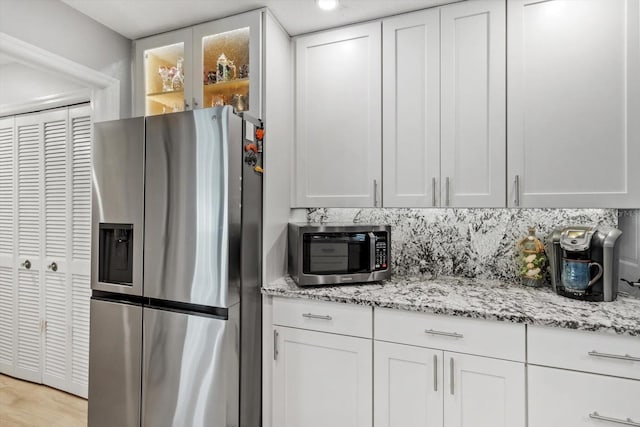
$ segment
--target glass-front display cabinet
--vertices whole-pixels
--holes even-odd
[[[135,57],[134,108],[136,115],[154,115],[182,111],[191,107],[190,103],[193,84],[191,72],[192,64],[192,29],[184,29],[135,41]]]
[[[260,116],[261,95],[260,87],[261,65],[261,24],[263,11],[258,10],[203,24],[194,27],[193,34],[194,51],[197,62],[194,67],[194,81],[197,77],[202,82],[201,89],[194,94],[196,103],[203,108],[219,105],[231,105],[239,111],[248,111],[255,116]]]
[[[134,115],[153,115],[170,113],[196,108],[206,108],[218,105],[231,105],[238,110],[247,112],[261,118],[261,39],[263,10],[256,10],[192,27],[134,41],[135,52]]]

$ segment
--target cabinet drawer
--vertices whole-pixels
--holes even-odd
[[[528,335],[528,363],[605,374],[636,379],[640,379],[640,339],[633,337],[592,332],[579,331],[556,328],[529,326]]]
[[[375,339],[380,340],[485,356],[517,361],[525,361],[525,326],[521,324],[447,316],[388,309],[376,309],[374,319]]]
[[[624,379],[587,373],[575,372],[552,368],[528,366],[528,399],[529,427],[597,427],[630,425],[628,426],[640,425],[640,406],[637,399],[640,394],[640,381]]]
[[[368,338],[372,338],[372,308],[358,305],[288,298],[273,298],[273,324],[318,331]]]

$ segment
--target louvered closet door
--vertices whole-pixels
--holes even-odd
[[[16,118],[16,145],[17,213],[16,217],[17,233],[17,256],[14,261],[17,271],[15,304],[17,311],[17,331],[15,376],[35,382],[41,381],[41,282],[40,272],[41,264],[40,256],[41,246],[41,159],[42,132],[39,115],[35,114]]]
[[[14,187],[15,183],[14,174],[14,118],[0,119],[0,373],[13,375],[14,357],[14,331],[15,327],[14,298],[14,279],[15,275],[14,268],[14,200],[15,194]]]
[[[44,284],[43,288],[44,306],[44,334],[42,383],[65,390],[67,382],[67,367],[69,340],[68,302],[69,298],[67,274],[68,221],[67,202],[67,163],[68,115],[66,109],[41,114],[43,134],[43,196],[42,200],[44,241],[43,250],[43,268]]]
[[[91,215],[91,150],[92,132],[91,111],[89,105],[70,109],[69,114],[70,141],[69,148],[69,187],[71,227],[69,249],[69,267],[71,291],[71,302],[70,319],[72,327],[71,334],[70,381],[68,391],[87,398],[88,376],[89,329],[90,279]]]

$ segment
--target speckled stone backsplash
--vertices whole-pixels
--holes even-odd
[[[316,209],[297,209],[292,211],[292,221],[329,222],[348,222],[392,225],[392,263],[394,276],[459,276],[474,278],[517,280],[517,271],[515,259],[517,242],[526,235],[529,226],[535,226],[537,236],[543,240],[557,227],[569,225],[591,225],[618,226],[618,209],[612,209],[359,209],[320,208]]]

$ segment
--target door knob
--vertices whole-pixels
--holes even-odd
[[[58,268],[57,263],[53,262],[47,267],[47,268],[55,272],[59,269]]]
[[[21,266],[28,270],[31,269],[31,263],[28,259],[21,263]]]

